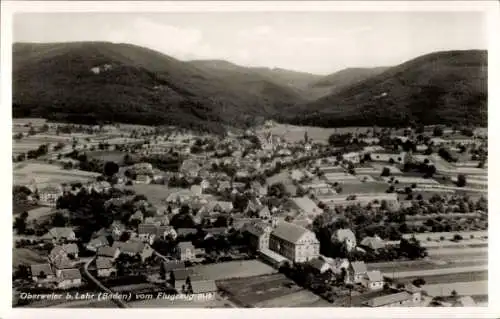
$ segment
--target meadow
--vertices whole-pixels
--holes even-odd
[[[99,173],[88,172],[79,170],[64,170],[61,166],[57,165],[32,162],[24,162],[15,166],[13,170],[14,179],[14,184],[29,184],[34,180],[38,183],[61,183],[84,182],[91,180],[100,175]]]

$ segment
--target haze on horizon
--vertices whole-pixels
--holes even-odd
[[[396,65],[421,55],[437,51],[476,49],[487,49],[486,17],[479,12],[267,12],[207,12],[201,13],[21,13],[14,16],[13,42],[42,42],[104,41],[135,44],[159,51],[180,60],[197,60],[201,59],[224,60],[244,66],[275,67],[318,74],[327,74],[349,67],[368,67]]]

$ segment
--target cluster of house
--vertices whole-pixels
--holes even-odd
[[[56,227],[49,230],[41,239],[51,242],[55,244],[49,255],[47,263],[35,264],[31,264],[31,275],[34,282],[40,286],[44,286],[55,287],[61,289],[66,289],[82,285],[82,277],[79,268],[78,255],[79,251],[78,246],[73,242],[77,239],[74,232],[71,228],[61,227]]]
[[[89,192],[93,191],[98,193],[105,192],[111,189],[112,185],[106,181],[92,181],[84,184],[80,187],[77,188],[70,185],[65,185],[49,183],[38,184],[34,181],[29,184],[25,186],[31,190],[34,195],[38,197],[37,202],[40,206],[54,207],[57,205],[57,201],[65,192],[76,193],[82,189],[84,189]],[[36,200],[33,195],[27,199],[32,200]]]

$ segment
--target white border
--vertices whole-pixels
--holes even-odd
[[[179,318],[197,316],[202,318],[243,317],[275,318],[279,317],[296,318],[350,318],[354,316],[380,318],[400,317],[405,318],[446,318],[450,317],[467,318],[493,318],[500,314],[500,308],[496,302],[500,301],[495,283],[500,283],[498,275],[499,266],[495,253],[489,254],[489,308],[380,308],[376,311],[368,308],[318,308],[240,309],[231,310],[217,309],[196,309],[168,310],[167,314],[165,309],[132,309],[124,310],[114,309],[73,309],[69,310],[37,309],[11,309],[11,269],[12,251],[10,246],[12,233],[11,181],[12,171],[11,153],[7,150],[12,149],[11,128],[11,65],[12,17],[15,12],[183,12],[256,12],[373,11],[480,11],[488,13],[489,55],[489,112],[490,174],[495,177],[497,169],[495,165],[500,160],[498,144],[500,137],[496,120],[500,119],[499,76],[500,65],[499,61],[500,51],[497,38],[500,29],[498,5],[498,1],[361,1],[357,2],[343,1],[285,1],[219,1],[215,2],[201,1],[186,2],[122,1],[55,1],[51,2],[35,1],[1,1],[1,101],[0,129],[2,138],[2,153],[0,166],[5,180],[1,185],[1,201],[5,206],[2,217],[6,220],[0,223],[2,229],[0,233],[3,240],[2,250],[3,261],[0,265],[3,286],[0,295],[1,309],[0,318],[37,318],[43,316],[50,318],[89,318],[89,310],[93,312],[90,316],[116,316],[134,318],[140,313],[158,317],[167,315],[171,318]],[[498,204],[493,196],[489,201],[490,220],[489,247],[498,247],[499,237],[495,229],[499,223],[497,214]],[[490,177],[490,194],[494,194],[500,187],[500,181]]]

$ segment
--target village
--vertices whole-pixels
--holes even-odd
[[[268,120],[264,125],[244,130],[229,130],[225,136],[196,133],[172,127],[153,127],[123,124],[90,126],[50,122],[43,119],[13,119],[13,218],[14,222],[13,301],[16,307],[201,307],[205,308],[258,307],[399,307],[481,306],[487,303],[488,226],[487,175],[487,132],[481,129],[461,127],[365,128],[324,129],[283,125]],[[25,298],[21,297],[55,293],[72,298]],[[78,295],[104,295],[118,298],[77,298]]]

